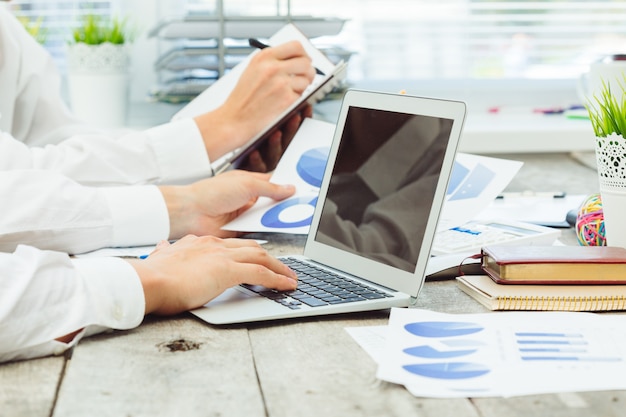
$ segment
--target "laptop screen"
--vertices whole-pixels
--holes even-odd
[[[441,171],[453,124],[451,119],[351,106],[348,111],[315,238],[316,241],[411,273],[415,271]]]

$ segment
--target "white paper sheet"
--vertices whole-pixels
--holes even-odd
[[[581,205],[587,197],[586,195],[566,195],[562,197],[557,197],[541,195],[527,195],[523,194],[518,196],[507,194],[503,198],[499,198],[493,201],[483,210],[476,217],[477,220],[484,220],[501,218],[549,226],[554,226],[567,227],[566,220],[566,216],[570,210],[578,210]]]
[[[347,327],[345,329],[361,347],[377,364],[381,362],[384,356],[387,336],[388,332],[388,326],[365,326],[361,327]]]
[[[156,245],[150,245],[146,246],[104,248],[93,251],[75,255],[75,257],[130,257],[134,258],[145,257],[151,253],[155,249]]]
[[[109,247],[96,250],[89,252],[73,255],[78,258],[81,257],[83,258],[90,257],[116,257],[139,258],[146,258],[156,247],[156,245],[148,245],[146,246],[124,247]],[[256,242],[262,245],[268,241],[255,239]]]
[[[271,232],[301,234],[307,235],[319,192],[319,188],[324,171],[335,128],[334,124],[315,119],[307,118],[303,122],[279,162],[271,178],[271,182],[279,184],[294,184],[297,192],[291,197],[280,202],[264,197],[259,198],[255,205],[238,217],[223,227],[223,229],[250,232]]]
[[[492,203],[511,181],[524,163],[518,161],[461,153],[457,153],[454,166],[438,226],[438,230],[442,230],[460,226],[475,218],[479,213]]]
[[[478,314],[446,314],[417,309],[405,309],[393,308],[391,314],[384,352],[375,354],[380,360],[377,376],[381,379],[403,385],[415,396],[448,398],[461,397],[503,397],[548,393],[626,389],[626,380],[623,376],[626,369],[626,316],[572,312],[509,312]],[[359,333],[350,332],[357,337],[367,333],[367,329],[360,329]],[[376,352],[376,348],[368,345],[367,350]]]

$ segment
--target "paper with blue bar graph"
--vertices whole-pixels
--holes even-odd
[[[403,385],[414,395],[422,397],[506,397],[532,394],[626,389],[626,316],[573,312],[513,312],[478,314],[448,314],[416,309],[392,309],[384,349],[379,356],[378,378]]]
[[[476,218],[477,215],[492,203],[511,181],[524,163],[518,161],[457,152],[451,174],[445,199],[438,225],[438,230],[442,230],[460,226]]]

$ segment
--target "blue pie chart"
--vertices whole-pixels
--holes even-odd
[[[301,156],[296,165],[296,170],[298,174],[306,183],[319,188],[322,182],[323,176],[327,161],[329,151],[329,147],[320,147],[307,150]]]
[[[287,228],[307,226],[311,223],[313,215],[312,214],[318,198],[317,196],[306,196],[302,197],[297,197],[286,200],[271,208],[262,215],[261,222],[264,227],[278,228]],[[292,215],[284,216],[287,212]],[[288,217],[288,221],[284,218]],[[300,216],[297,214],[303,214]]]
[[[417,336],[426,337],[453,337],[471,334],[479,332],[483,330],[483,327],[475,323],[466,322],[431,321],[433,322],[416,322],[405,325],[405,328],[408,332]]]
[[[402,367],[407,371],[414,374],[429,378],[450,380],[474,378],[487,374],[490,370],[483,365],[469,362],[445,362],[443,363],[433,363],[406,365]]]

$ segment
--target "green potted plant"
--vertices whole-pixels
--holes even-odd
[[[131,36],[126,20],[118,18],[107,19],[94,15],[88,15],[83,17],[80,23],[72,32],[72,39],[68,45],[67,53],[69,94],[73,110],[78,117],[89,123],[106,127],[118,127],[125,124],[128,92],[129,46]]]
[[[595,136],[596,144],[595,149],[607,245],[626,247],[626,218],[624,214],[626,210],[626,72],[611,80],[601,79],[601,88],[589,101],[587,107]]]
[[[118,18],[114,18],[104,22],[101,17],[94,15],[88,15],[84,17],[83,24],[74,29],[73,34],[73,41],[76,43],[84,43],[90,45],[98,45],[108,42],[117,45],[125,44],[128,36],[126,27],[127,25],[126,20],[122,20]]]

